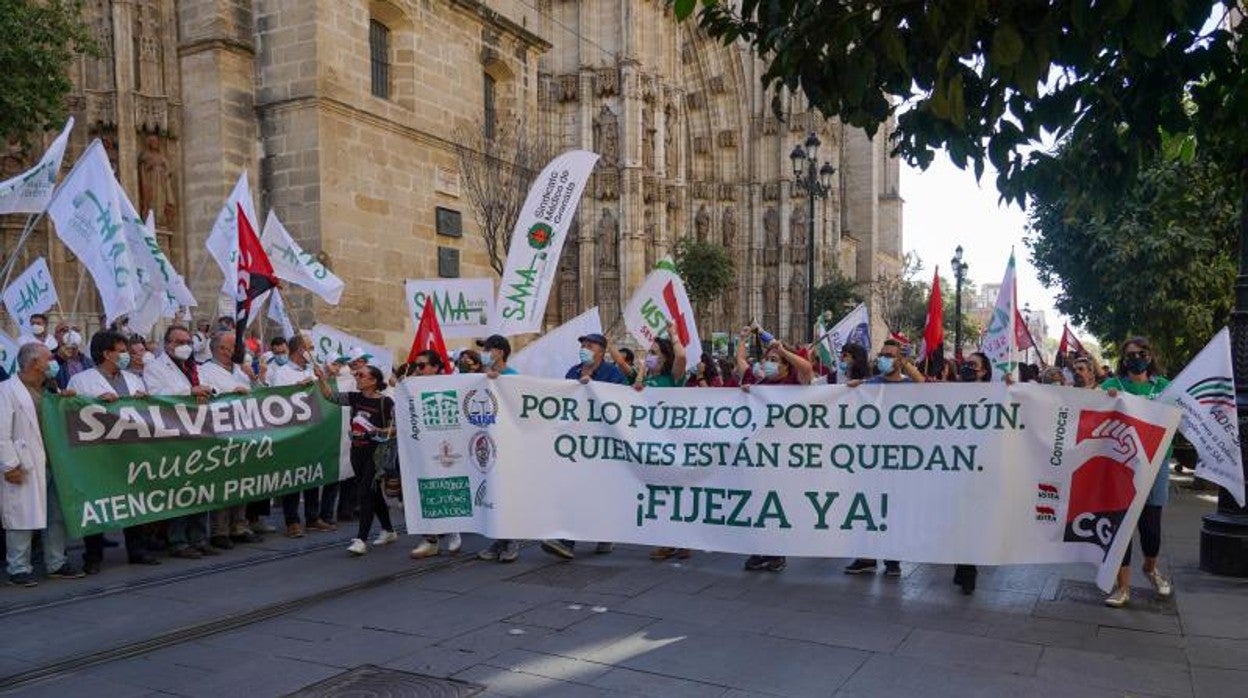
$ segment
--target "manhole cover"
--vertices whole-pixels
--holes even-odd
[[[585,565],[554,564],[508,578],[513,582],[582,590],[593,584],[603,582],[618,575],[621,571],[614,568]]]
[[[1056,596],[1053,600],[1102,606],[1107,594],[1099,589],[1094,583],[1064,579],[1060,583]],[[1172,599],[1159,599],[1151,588],[1141,588],[1133,585],[1129,609],[1165,615],[1178,615]]]
[[[455,698],[477,695],[484,687],[460,681],[382,668],[370,665],[364,665],[289,694],[293,698],[334,698],[338,697],[365,698],[374,696],[381,698]]]

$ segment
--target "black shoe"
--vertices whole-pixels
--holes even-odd
[[[183,546],[185,547],[176,548],[170,551],[170,557],[174,558],[189,559],[200,559],[203,557],[203,553],[197,549],[189,546]]]
[[[885,560],[885,566],[884,575],[890,577],[897,577],[901,576],[901,572],[900,563],[897,561],[893,561]]]
[[[953,585],[961,585],[965,576],[966,566],[962,565],[955,565],[955,568],[952,581]]]
[[[160,565],[161,561],[155,557],[147,553],[145,553],[138,555],[130,556],[128,560],[129,564],[146,565],[151,566]]]
[[[118,542],[104,537],[102,545],[106,548],[115,548],[119,546]]]
[[[191,547],[198,552],[205,557],[221,555],[221,552],[215,548],[208,542],[206,541]]]
[[[83,572],[87,575],[95,575],[101,572],[101,563],[98,561],[84,561],[83,568]]]
[[[229,536],[212,536],[209,541],[212,547],[224,550],[229,550],[234,548],[234,544],[231,540]]]
[[[768,562],[771,558],[767,556],[757,555],[750,555],[744,563],[744,570],[749,571],[759,571],[767,569]]]
[[[858,558],[842,569],[844,573],[854,575],[866,573],[874,573],[877,567],[877,561],[873,559]]]
[[[14,574],[9,576],[8,583],[13,586],[27,588],[31,588],[37,586],[38,582],[31,573],[21,573],[19,574]]]
[[[254,543],[259,541],[261,538],[249,530],[244,532],[230,535],[229,538],[232,542],[239,543]]]
[[[79,570],[67,562],[58,569],[48,573],[48,577],[52,579],[79,579],[86,576],[83,570]]]
[[[783,556],[773,556],[766,558],[764,565],[764,569],[773,572],[779,572],[784,570],[787,566],[787,558]]]
[[[976,587],[977,577],[977,567],[968,565],[960,565],[959,569],[961,576],[958,583],[964,595],[972,595]]]

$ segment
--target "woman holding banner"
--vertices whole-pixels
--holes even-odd
[[[348,552],[356,557],[368,552],[366,541],[375,515],[383,529],[372,544],[376,546],[395,542],[398,538],[391,521],[389,508],[375,474],[374,458],[380,442],[394,438],[394,401],[380,392],[385,386],[385,377],[379,369],[369,364],[355,371],[356,392],[336,393],[328,383],[326,373],[318,365],[313,368],[320,390],[326,399],[351,409],[351,438],[350,455],[351,465],[356,475],[360,509],[357,535],[348,546]]]
[[[681,342],[660,337],[652,344],[633,382],[634,389],[640,391],[648,387],[672,388],[685,386],[686,382],[687,355]],[[688,559],[692,553],[687,549],[671,547],[657,547],[650,552],[651,560],[661,561],[674,557],[678,559]],[[675,329],[670,322],[667,327],[667,336],[672,337]]]
[[[1169,382],[1162,374],[1148,341],[1141,337],[1133,337],[1123,344],[1117,374],[1100,385],[1112,398],[1123,392],[1153,400],[1164,392]],[[1162,510],[1168,499],[1170,450],[1166,452],[1138,521],[1137,528],[1144,557],[1142,569],[1159,597],[1166,598],[1172,594],[1172,584],[1157,571],[1157,562],[1161,541],[1161,528]],[[1118,572],[1115,587],[1105,602],[1108,607],[1121,608],[1130,600],[1130,574],[1131,548],[1129,544]]]

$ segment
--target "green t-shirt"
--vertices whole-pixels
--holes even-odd
[[[643,382],[646,387],[682,387],[685,382],[683,378],[678,382],[669,374],[658,374],[656,375],[647,375]]]
[[[1137,396],[1142,396],[1151,400],[1159,396],[1168,387],[1169,381],[1163,376],[1152,376],[1149,381],[1141,383],[1115,376],[1104,381],[1100,387],[1104,390],[1114,389]]]

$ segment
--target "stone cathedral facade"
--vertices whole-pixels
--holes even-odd
[[[726,245],[737,265],[734,287],[698,321],[703,333],[728,330],[752,319],[785,338],[805,339],[806,255],[813,235],[816,285],[835,269],[864,283],[898,267],[902,250],[898,163],[886,153],[887,133],[872,138],[807,111],[800,98],[783,98],[784,112],[778,119],[759,80],[764,67],[742,45],[722,46],[691,22],[677,23],[666,0],[88,0],[86,17],[104,51],[76,65],[70,108],[78,120],[64,168],[97,136],[103,140],[123,185],[141,210],[154,209],[161,238],[197,293],[204,315],[215,314],[220,275],[202,247],[217,211],[240,171],[248,169],[261,217],[271,208],[306,249],[316,254],[348,283],[341,305],[333,307],[293,290],[289,295],[302,326],[322,321],[403,350],[413,331],[403,298],[404,278],[492,276],[458,167],[454,135],[466,125],[524,120],[556,150],[585,147],[601,155],[562,258],[545,320],[552,327],[595,304],[620,336],[619,312],[652,265],[685,235]],[[823,142],[819,154],[836,168],[831,191],[810,220],[805,197],[793,186],[789,152],[813,130]],[[77,263],[45,234],[25,254],[50,254],[62,299],[76,296]],[[3,164],[7,172],[39,156],[11,149]],[[10,250],[23,221],[3,221],[4,245]],[[78,309],[86,315],[94,302],[88,282]]]

